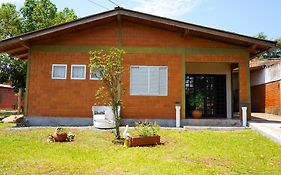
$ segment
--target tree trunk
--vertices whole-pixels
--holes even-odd
[[[116,138],[118,141],[121,137],[120,134],[119,123],[118,121],[116,124]]]
[[[118,113],[118,109],[119,107],[120,106],[116,105],[113,107],[113,111],[115,120],[115,125],[116,135],[115,136],[118,141],[121,137],[120,134],[120,117]]]
[[[17,114],[20,114],[21,109],[21,105],[22,91],[24,89],[20,88],[19,88],[18,96],[17,103]]]

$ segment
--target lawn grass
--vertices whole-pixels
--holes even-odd
[[[53,132],[54,128],[21,130],[9,129],[11,125],[4,124],[0,124],[0,174],[107,174],[175,174],[280,174],[281,170],[281,146],[271,141],[252,130],[230,131],[194,131],[172,130],[160,130],[161,140],[166,144],[153,147],[147,147],[125,148],[120,145],[115,145],[111,143],[113,136],[111,131],[101,131],[70,129],[69,130],[76,133],[77,138],[74,142],[64,143],[46,143],[46,136]]]

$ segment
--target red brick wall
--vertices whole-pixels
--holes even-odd
[[[90,25],[86,28],[85,29],[81,29],[70,32],[64,33],[64,34],[49,38],[44,40],[40,39],[34,42],[33,41],[33,45],[63,45],[68,46],[72,45],[81,46],[79,45],[88,46],[117,46],[118,44],[118,27],[117,22],[113,22],[102,25],[96,25],[94,26]]]
[[[280,114],[280,90],[279,81],[275,81],[277,82],[273,82],[261,85],[251,87],[252,100],[252,104],[253,112],[264,112],[276,114]]]
[[[146,46],[161,47],[175,47],[190,48],[195,47],[218,48],[225,48],[234,47],[232,45],[220,42],[205,39],[198,37],[191,36],[183,37],[183,33],[179,32],[170,31],[155,27],[125,21],[122,25],[122,46],[141,46],[148,47]]]
[[[16,105],[17,103],[17,98],[14,93],[12,89],[10,88],[8,88],[0,87],[0,109],[13,109],[13,105]]]
[[[89,60],[89,55],[85,52],[54,52],[32,51],[30,63],[30,71],[28,103],[28,116],[51,116],[74,117],[91,117],[91,108],[95,103],[95,95],[96,91],[101,85],[100,81],[89,80],[89,70],[87,67],[87,76],[86,80],[70,80],[70,68],[71,64],[88,64]],[[174,103],[182,100],[182,61],[182,54],[126,54],[124,58],[124,64],[128,71],[130,65],[168,65],[168,96],[164,97],[154,96],[129,96],[129,88],[130,74],[126,71],[123,81],[128,93],[123,96],[124,106],[122,113],[122,118],[161,118],[166,119],[175,117],[175,112]],[[183,37],[183,33],[169,31],[124,21],[123,20],[122,35],[122,46],[155,47],[183,47],[187,48],[194,47],[217,48],[228,48],[233,46],[227,44],[191,36]],[[64,34],[57,37],[32,43],[32,45],[40,44],[53,45],[73,45],[77,46],[81,45],[102,46],[118,46],[118,26],[116,22],[98,26],[97,28],[92,27],[87,30],[73,32]],[[187,56],[186,61],[229,62],[240,62],[245,60],[244,57],[232,55],[205,55],[207,54],[196,57]],[[68,64],[67,80],[51,80],[51,68],[52,64]],[[243,86],[241,92],[246,93]]]

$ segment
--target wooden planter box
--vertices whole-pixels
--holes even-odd
[[[155,145],[160,144],[160,136],[158,135],[154,135],[156,136],[148,136],[144,137],[140,136],[136,137],[130,137],[130,146],[133,147],[140,146],[144,146]]]

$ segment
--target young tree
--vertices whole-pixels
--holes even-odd
[[[103,85],[96,93],[96,99],[101,102],[113,107],[112,108],[115,120],[116,139],[120,139],[120,129],[119,131],[120,123],[120,116],[119,112],[118,112],[122,105],[121,94],[124,90],[122,86],[121,80],[124,69],[122,63],[123,59],[123,55],[125,54],[124,50],[116,48],[112,48],[109,50],[98,50],[89,52],[90,56],[90,61],[89,66],[93,74],[95,74],[101,78]]]

